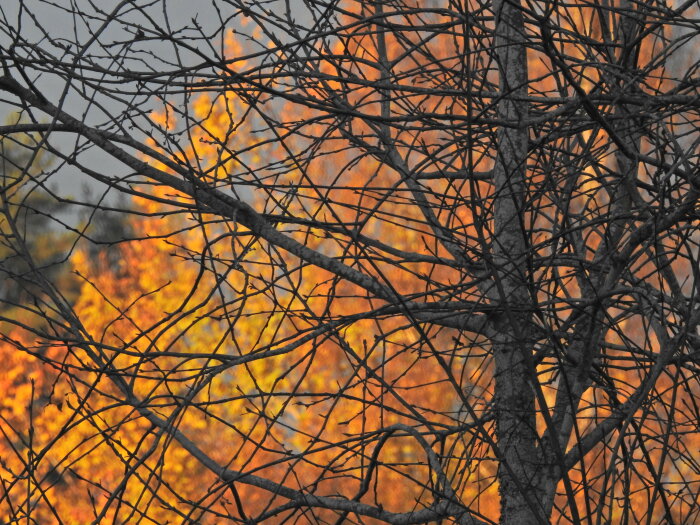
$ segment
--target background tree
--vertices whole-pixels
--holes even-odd
[[[77,300],[40,264],[13,211],[28,205],[5,179],[2,192],[7,248],[22,256],[34,297],[23,304],[23,315],[3,316],[3,354],[24,359],[14,370],[39,370],[51,393],[39,404],[28,380],[29,406],[5,403],[2,484],[5,520],[287,523],[690,523],[698,518],[699,209],[697,64],[692,53],[699,28],[696,2],[495,2],[255,2],[212,0],[195,17],[173,1],[123,1],[104,11],[91,4],[15,1],[1,12],[3,74],[0,87],[26,123],[3,126],[5,137],[38,136],[32,151],[54,153],[62,169],[37,175],[38,180],[89,178],[103,193],[80,201],[53,194],[76,209],[122,215],[118,234],[101,238],[104,250],[91,249],[91,231],[64,221],[73,238],[65,259],[82,283]],[[15,169],[27,174],[36,164],[32,155]],[[66,15],[72,30],[55,22]]]

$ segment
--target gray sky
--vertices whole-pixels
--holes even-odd
[[[0,44],[5,51],[13,42],[7,26],[20,33],[22,38],[58,57],[64,52],[52,44],[48,37],[55,42],[77,44],[82,47],[103,24],[104,16],[96,10],[112,11],[119,3],[115,1],[57,0],[58,7],[40,0],[3,0],[0,6]],[[221,34],[214,31],[221,25],[220,17],[231,17],[233,8],[217,5],[221,10],[218,14],[211,1],[167,0],[159,2],[136,1],[135,5],[154,4],[143,13],[131,10],[129,5],[123,7],[117,20],[108,24],[98,39],[86,51],[90,54],[116,55],[118,59],[125,59],[120,53],[125,43],[133,40],[135,25],[142,26],[146,35],[151,36],[161,28],[169,33],[185,31],[195,36],[193,18],[205,34],[212,34],[214,45],[221,42]],[[131,100],[127,97],[120,101],[94,93],[79,93],[79,83],[71,84],[49,70],[40,73],[28,71],[30,78],[49,101],[62,107],[68,113],[92,125],[102,125],[120,117],[129,102],[138,102],[139,96]],[[164,62],[158,63],[157,57],[172,63],[171,68],[180,67],[171,62],[177,61],[184,66],[196,65],[201,59],[188,51],[163,41],[153,41],[141,42],[128,53],[137,48],[144,62],[125,63],[122,67],[144,71],[150,68],[167,70],[169,65]],[[52,180],[52,186],[58,186],[62,195],[80,196],[86,184],[94,191],[100,191],[100,185],[70,166],[64,166]],[[79,157],[82,162],[109,175],[129,173],[126,167],[102,151],[92,148]],[[66,133],[53,133],[48,140],[63,153],[70,153],[78,150],[75,135]],[[0,96],[0,114],[4,122],[18,110],[13,96],[3,92]],[[118,70],[120,66],[112,59],[105,58],[99,65],[109,70]],[[77,18],[61,7],[67,8],[72,5],[85,16]],[[137,139],[143,140],[144,134],[135,129],[131,131]],[[193,38],[187,40],[201,49],[203,44]],[[137,86],[125,84],[121,87],[137,92]],[[128,28],[123,22],[135,24]],[[202,49],[211,56],[212,50]],[[148,109],[157,109],[154,104]],[[45,121],[49,118],[42,114]]]

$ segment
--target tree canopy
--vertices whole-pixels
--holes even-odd
[[[7,523],[439,523],[524,525],[550,523],[691,523],[700,518],[700,278],[699,89],[697,50],[700,11],[696,1],[406,0],[269,1],[211,0],[188,6],[174,0],[126,0],[109,4],[12,0],[0,6],[0,101],[16,115],[1,128],[0,270],[7,283],[0,290],[0,387],[0,521]]]

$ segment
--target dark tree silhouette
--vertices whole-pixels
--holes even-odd
[[[1,474],[5,520],[62,519],[81,507],[93,522],[384,523],[538,524],[543,523],[691,523],[700,518],[699,502],[700,208],[697,41],[700,25],[697,2],[645,1],[275,1],[213,0],[187,6],[174,0],[129,0],[109,5],[13,0],[0,8],[3,101],[22,117],[0,129],[29,152],[13,170],[24,178],[3,178],[4,245],[22,259],[35,296],[0,324],[8,352],[23,352],[44,370],[45,411],[64,401],[54,429],[32,404],[23,422],[2,416],[8,458]],[[54,275],[46,273],[18,224],[26,188],[57,183],[53,198],[87,215],[122,216],[118,235],[107,235],[109,250],[90,250],[91,229],[59,219],[76,241],[65,248],[65,260],[84,282],[79,299],[69,299]],[[94,196],[78,201],[59,188],[74,180],[91,180]],[[37,153],[51,152],[59,169],[36,168]],[[70,489],[71,509],[57,502]]]

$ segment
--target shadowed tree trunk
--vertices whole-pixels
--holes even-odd
[[[536,371],[533,365],[532,350],[532,300],[530,296],[528,258],[526,179],[528,146],[527,105],[522,103],[528,93],[528,75],[524,20],[518,2],[498,1],[494,3],[496,62],[500,80],[499,87],[501,95],[497,103],[497,116],[510,125],[498,130],[497,147],[494,169],[494,212],[492,242],[493,258],[490,264],[494,280],[489,293],[492,304],[500,305],[494,319],[494,336],[496,439],[499,452],[499,487],[501,499],[501,523],[509,525],[542,523],[546,521],[537,489],[537,477],[542,464],[537,445],[535,394]]]

